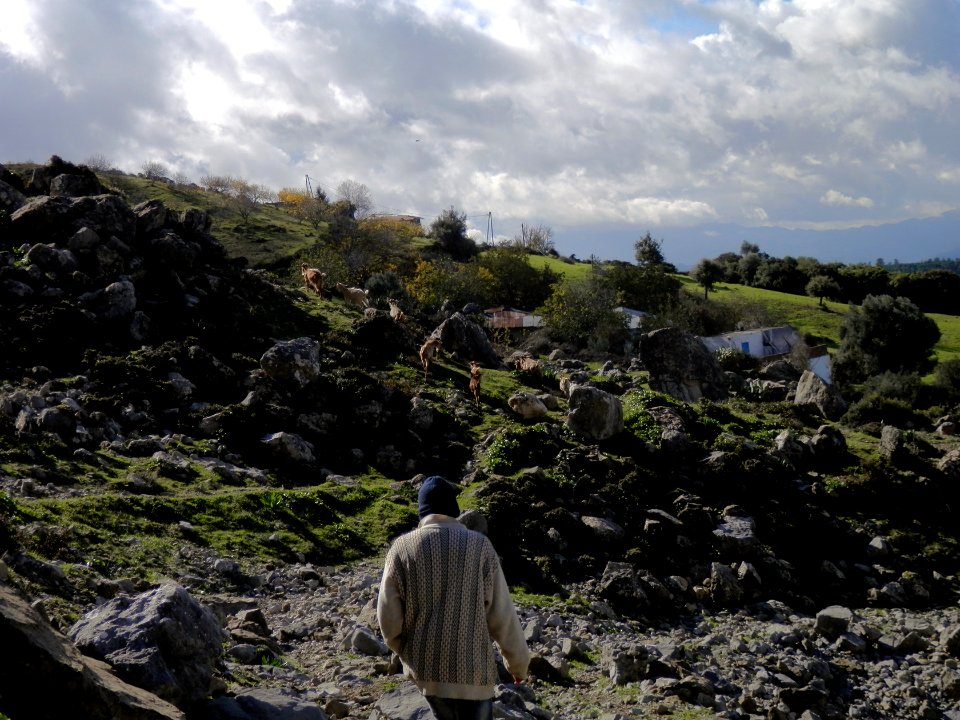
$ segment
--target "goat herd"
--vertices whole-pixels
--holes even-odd
[[[358,287],[350,287],[338,281],[332,288],[343,297],[344,301],[360,309],[369,308],[369,298],[366,290]],[[324,297],[327,290],[325,286],[326,273],[302,263],[301,273],[306,288],[315,291],[320,297]],[[424,380],[428,377],[430,365],[442,349],[440,338],[431,335],[427,337],[419,350],[419,357],[424,370]],[[476,361],[470,360],[470,371],[469,389],[477,406],[481,404],[480,395],[481,367]],[[389,313],[392,320],[402,322],[406,315],[395,301],[389,300]]]

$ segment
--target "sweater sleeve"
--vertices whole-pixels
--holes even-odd
[[[528,670],[530,655],[517,612],[509,593],[509,589],[498,560],[494,553],[493,558],[491,597],[487,609],[487,623],[491,636],[495,640],[501,651],[507,671],[519,678],[525,678]]]
[[[394,559],[393,554],[389,553],[386,560],[383,576],[380,585],[377,604],[377,616],[380,629],[386,643],[397,655],[401,655],[404,644],[404,606],[397,582],[397,578],[394,572]]]

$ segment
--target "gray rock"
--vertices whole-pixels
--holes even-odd
[[[839,419],[847,410],[847,404],[833,384],[829,385],[813,372],[806,369],[801,376],[795,394],[794,403],[798,405],[811,405],[817,408],[822,416],[831,420]]]
[[[240,691],[233,697],[221,697],[207,704],[203,711],[204,720],[327,720],[327,715],[317,704],[300,699],[289,690],[277,688],[251,688]]]
[[[400,687],[386,692],[378,701],[368,720],[433,720],[434,716],[425,698],[411,682],[403,682]]]
[[[27,201],[26,197],[19,191],[7,183],[0,180],[0,210],[4,210],[9,216],[23,206]]]
[[[439,338],[446,353],[457,355],[465,361],[474,360],[485,367],[496,367],[500,365],[500,358],[482,327],[459,312],[455,312],[452,316],[445,320],[433,331],[432,335]]]
[[[714,357],[697,337],[675,326],[656,330],[642,337],[640,344],[640,358],[650,373],[650,388],[693,403],[703,397],[713,400],[720,400],[726,397],[726,379]]]
[[[301,387],[306,386],[320,375],[319,355],[320,347],[318,340],[307,337],[301,337],[291,340],[279,342],[264,353],[260,360],[261,368],[269,378],[282,382],[291,382]]]
[[[569,396],[569,412],[566,425],[574,432],[592,440],[605,440],[623,431],[624,423],[622,403],[619,398],[607,392],[591,386],[582,385],[573,387]]]
[[[107,661],[126,679],[179,706],[187,706],[207,697],[210,692],[214,668],[222,653],[222,643],[226,636],[213,612],[201,605],[182,587],[171,583],[134,597],[124,596],[112,600],[94,609],[71,627],[67,634],[84,653]]]
[[[3,639],[3,651],[9,656],[0,679],[3,712],[14,718],[135,718],[139,720],[183,720],[184,714],[173,705],[142,689],[118,679],[105,663],[83,655],[10,587],[0,584],[0,635]],[[48,690],[38,692],[38,681]]]
[[[615,647],[605,648],[604,655],[604,663],[608,669],[608,675],[613,684],[620,686],[637,681],[644,677],[649,667],[649,653],[646,648],[638,644],[630,644],[624,647]]]
[[[313,445],[295,433],[279,432],[264,436],[260,441],[272,448],[278,453],[294,461],[307,463],[314,462],[315,458]]]
[[[880,454],[889,459],[893,459],[903,451],[903,433],[897,427],[890,425],[885,425],[882,429],[879,447]]]
[[[516,413],[526,420],[536,419],[547,415],[548,411],[546,405],[535,395],[525,392],[519,392],[512,395],[508,398],[508,406]]]
[[[390,649],[369,630],[362,627],[356,627],[348,632],[341,644],[342,649],[353,650],[364,655],[373,656],[380,656],[390,654]]]
[[[589,516],[585,516],[581,518],[581,522],[595,534],[600,539],[606,541],[614,541],[622,539],[625,534],[624,529],[616,523],[608,518],[604,518]]]
[[[842,606],[834,605],[823,609],[817,613],[814,628],[816,632],[825,637],[832,640],[836,639],[847,632],[853,619],[853,614],[850,609]]]
[[[755,532],[755,522],[751,517],[726,517],[720,525],[712,531],[722,552],[748,552],[756,546],[758,541]]]

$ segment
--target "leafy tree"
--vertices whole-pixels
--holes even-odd
[[[760,255],[760,250],[759,245],[750,242],[745,240],[741,243],[740,250],[740,255],[743,256],[750,255],[748,254]]]
[[[652,264],[640,266],[618,261],[614,261],[604,265],[602,273],[611,287],[615,290],[618,304],[656,314],[661,312],[676,302],[680,288],[680,282],[664,269],[668,266]]]
[[[467,261],[478,253],[478,249],[474,241],[467,236],[466,214],[457,211],[452,207],[442,212],[432,223],[430,229],[430,237],[435,240],[437,248],[457,261]]]
[[[891,295],[890,276],[886,270],[865,264],[858,264],[842,267],[838,274],[837,280],[841,288],[840,299],[845,302],[861,304],[868,295]]]
[[[741,256],[738,262],[738,270],[741,283],[747,285],[751,286],[755,284],[755,278],[760,267],[764,263],[764,258],[758,253],[752,251]]]
[[[634,246],[636,262],[639,267],[659,267],[665,265],[665,260],[662,250],[662,242],[652,238],[651,234],[648,232],[644,236],[635,242]]]
[[[718,282],[724,277],[724,270],[722,266],[715,260],[703,258],[697,264],[690,272],[690,277],[704,288],[704,299],[707,299],[708,293],[714,286]]]
[[[866,296],[861,309],[851,307],[840,327],[840,345],[833,359],[833,376],[840,385],[862,382],[868,378],[887,371],[896,373],[927,372],[933,367],[932,351],[941,334],[935,322],[923,314],[917,306],[906,298],[886,295],[874,296]]]
[[[908,297],[924,311],[955,315],[960,314],[960,275],[944,269],[932,269],[926,271],[893,275],[891,279],[891,287],[894,294]]]
[[[448,257],[440,256],[431,260],[422,260],[417,263],[413,274],[406,286],[407,292],[427,310],[438,310],[444,302],[449,300],[457,304],[463,304],[476,298],[480,293],[479,284],[475,266],[454,262]]]
[[[478,268],[478,276],[484,287],[482,302],[487,305],[501,305],[531,310],[543,304],[551,294],[554,286],[562,278],[555,272],[545,266],[539,270],[530,264],[529,255],[522,247],[511,245],[494,247],[470,261]],[[479,273],[482,268],[485,272]]]
[[[758,268],[752,285],[761,288],[794,294],[803,294],[807,279],[799,269],[797,259],[788,256],[780,259],[770,258],[763,261]]]
[[[612,337],[625,329],[626,316],[615,311],[616,301],[615,293],[599,274],[591,274],[587,279],[558,284],[540,311],[552,337],[557,340],[600,349],[609,347]]]
[[[822,306],[824,297],[832,299],[838,296],[840,291],[840,287],[838,283],[827,275],[816,275],[810,279],[805,288],[806,294],[811,297],[815,297],[819,299],[819,305]]]

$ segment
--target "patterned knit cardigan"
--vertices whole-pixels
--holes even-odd
[[[417,529],[396,539],[387,554],[377,605],[378,621],[386,642],[400,657],[406,672],[425,694],[439,697],[483,700],[493,696],[493,687],[499,681],[492,641],[498,643],[507,670],[516,677],[525,677],[529,661],[529,651],[494,548],[486,537],[465,527],[455,519],[442,515],[430,515],[425,518]]]

